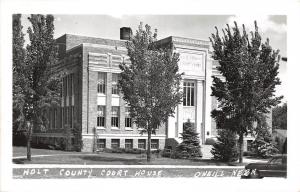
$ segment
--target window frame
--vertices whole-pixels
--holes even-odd
[[[138,139],[138,148],[141,149],[146,149],[146,139]],[[144,145],[144,147],[143,148],[139,146]]]
[[[183,106],[186,107],[194,107],[195,105],[195,91],[196,83],[193,81],[188,81],[188,80],[183,82]]]
[[[98,149],[102,149],[106,148],[106,139],[100,138],[98,138],[97,141],[97,147]],[[104,143],[101,143],[101,141],[104,141]],[[102,144],[104,147],[101,147]]]
[[[125,107],[125,128],[132,128],[132,119],[130,115],[130,107]]]
[[[111,90],[112,89],[111,91],[112,95],[119,95],[119,90],[118,86],[119,74],[115,73],[112,73]]]
[[[151,149],[159,149],[159,139],[151,139]],[[157,147],[153,147],[153,145],[157,145]],[[155,142],[152,141],[157,141],[157,143]]]
[[[97,87],[97,94],[104,95],[106,94],[106,73],[102,72],[98,72]]]
[[[112,106],[111,109],[111,127],[117,129],[119,129],[120,125],[120,107],[118,106]],[[116,111],[113,109],[117,109],[116,115],[114,112]],[[117,126],[114,125],[118,124],[117,125]]]
[[[107,108],[103,105],[97,105],[97,127],[101,128],[105,128],[105,111],[106,113],[105,108]],[[101,110],[98,109],[102,109],[101,108],[103,109],[102,114],[101,116]],[[101,123],[103,120],[103,126],[101,126]],[[102,118],[102,121],[101,120]]]
[[[125,139],[125,149],[133,149],[133,139]],[[128,146],[129,144],[129,148]]]
[[[111,139],[111,147],[112,149],[119,148],[120,148],[120,139]],[[118,141],[115,143],[113,142]],[[115,145],[117,146],[114,146]]]

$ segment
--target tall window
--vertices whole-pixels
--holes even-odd
[[[97,110],[97,127],[105,127],[105,106],[102,106],[98,105]]]
[[[120,146],[120,139],[112,139],[111,142],[111,148],[119,148]]]
[[[131,129],[132,125],[132,120],[130,116],[130,108],[129,107],[125,107],[125,127],[130,127]]]
[[[146,139],[138,139],[138,148],[141,149],[146,149]]]
[[[119,127],[119,107],[112,107],[111,114],[111,126],[114,127]]]
[[[68,124],[69,120],[68,122],[69,119],[69,117],[68,108],[70,107],[64,107],[64,126]]]
[[[71,91],[71,95],[74,95],[74,82],[75,82],[74,78],[74,74],[71,74],[71,88],[72,86]]]
[[[117,94],[118,95],[119,94],[118,85],[118,74],[112,74],[112,94]]]
[[[105,94],[105,73],[99,72],[98,75],[97,90],[98,93]]]
[[[57,110],[55,107],[53,117],[53,127],[54,129],[57,128]]]
[[[188,82],[184,82],[183,87],[184,91],[183,96],[183,106],[195,106],[194,101],[195,93],[194,88],[195,90],[195,84],[194,82],[190,82],[186,81]]]
[[[125,149],[132,149],[133,147],[133,139],[125,139]]]
[[[73,122],[74,117],[74,106],[71,106],[70,109],[70,127],[73,128],[74,126],[73,127],[74,121]]]
[[[59,108],[61,109],[61,119],[60,124],[61,122],[61,128],[64,128],[64,117],[65,119],[64,114],[64,107]]]

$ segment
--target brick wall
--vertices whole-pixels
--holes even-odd
[[[88,121],[88,132],[91,133],[93,132],[93,129],[97,127],[97,84],[98,72],[93,71],[89,71],[88,73],[89,79],[89,99],[89,103],[88,110],[89,108]]]
[[[72,48],[83,43],[99,44],[104,45],[118,46],[122,46],[125,47],[125,41],[116,40],[106,39],[91,37],[83,36],[73,35],[67,34],[66,37],[67,47],[66,45],[67,50]]]

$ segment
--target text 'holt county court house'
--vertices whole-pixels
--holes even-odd
[[[129,111],[118,89],[118,74],[120,73],[119,64],[123,62],[130,63],[125,45],[131,34],[131,28],[122,27],[120,31],[120,40],[114,40],[65,34],[56,40],[59,47],[59,62],[53,67],[57,71],[64,71],[65,75],[62,81],[61,106],[52,106],[47,112],[49,116],[49,123],[42,128],[33,131],[33,137],[32,142],[36,144],[51,144],[56,145],[64,143],[67,150],[80,150],[80,140],[83,144],[81,151],[90,151],[103,148],[140,148],[145,149],[147,145],[147,134],[141,135],[138,128],[132,122]],[[184,72],[182,83],[184,97],[183,102],[176,107],[174,117],[169,117],[168,121],[159,127],[156,135],[152,135],[151,149],[163,149],[167,147],[173,147],[180,142],[180,135],[183,131],[183,123],[189,120],[193,122],[199,134],[201,144],[205,145],[210,138],[215,138],[217,133],[215,121],[210,116],[211,110],[218,106],[215,98],[211,96],[212,75],[219,75],[216,69],[217,62],[211,58],[210,41],[171,36],[157,41],[163,46],[173,45],[172,51],[180,53],[179,72]],[[254,139],[250,137],[245,139],[245,148],[247,148],[247,141]]]

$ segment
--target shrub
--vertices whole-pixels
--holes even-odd
[[[229,130],[224,129],[220,129],[218,132],[217,141],[213,146],[213,148],[211,151],[211,152],[213,155],[213,159],[220,161],[227,162],[232,162],[237,160],[238,158],[238,153],[236,141],[236,133],[233,132]]]
[[[267,158],[270,157],[279,152],[277,148],[271,143],[266,142],[262,140],[256,140],[253,142],[254,150],[255,148],[254,153],[258,156],[263,158]]]
[[[196,131],[193,125],[189,120],[188,122],[184,123],[183,128],[183,132],[181,135],[181,139],[183,140],[176,148],[175,152],[173,156],[176,158],[185,158],[198,157],[202,157],[202,153],[200,147],[200,140],[198,135],[199,135]]]
[[[279,151],[272,142],[272,137],[270,132],[269,131],[270,127],[269,129],[267,122],[266,124],[266,118],[267,117],[263,116],[259,119],[258,124],[256,130],[256,137],[254,141],[252,143],[252,147],[256,155],[260,157],[265,158],[269,157],[279,152]]]

